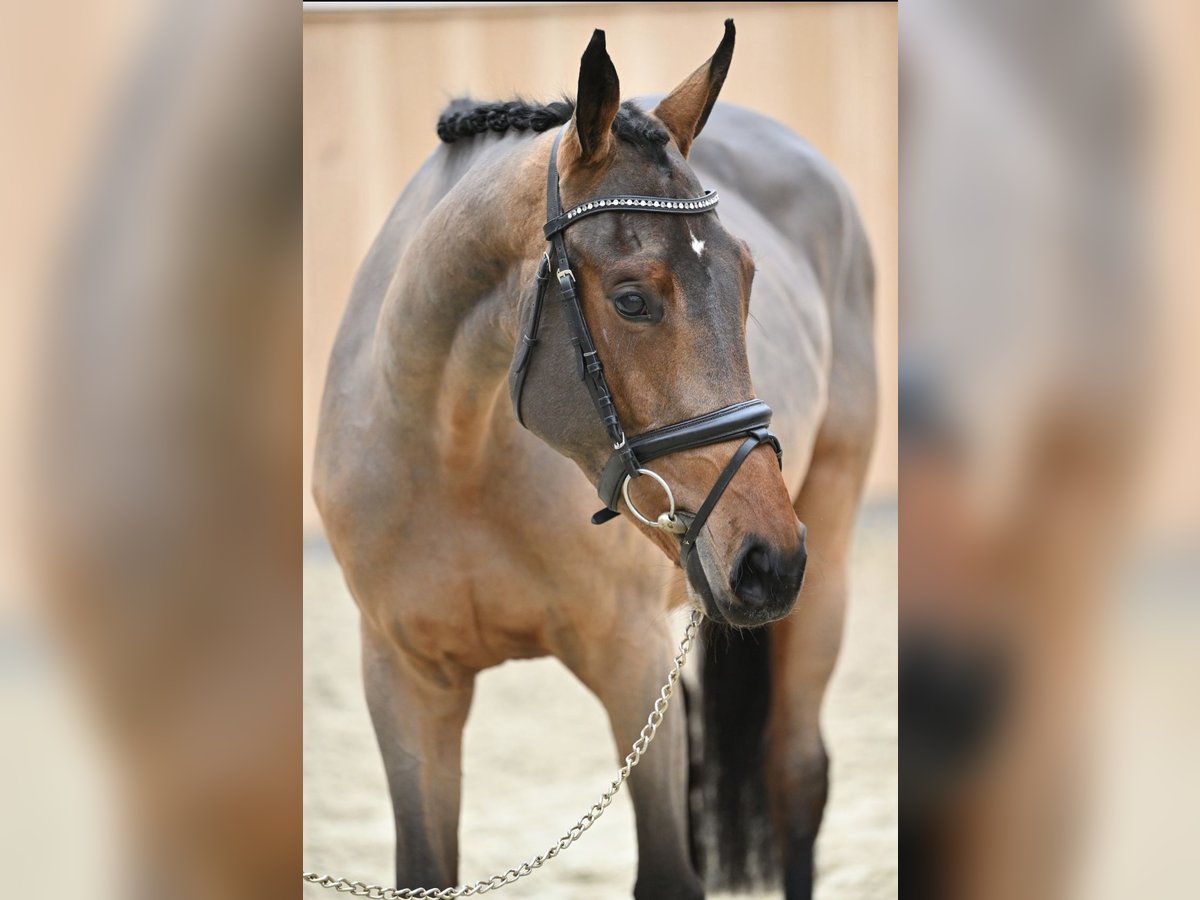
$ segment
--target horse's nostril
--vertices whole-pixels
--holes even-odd
[[[771,562],[770,555],[765,547],[758,546],[748,553],[746,557],[747,568],[760,575],[769,574],[771,567]]]
[[[759,609],[793,602],[800,587],[804,571],[806,555],[803,545],[790,553],[783,553],[760,539],[748,538],[737,558],[730,574],[730,584],[732,592],[740,603],[748,609]]]

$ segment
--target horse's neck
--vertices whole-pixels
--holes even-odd
[[[427,216],[402,257],[382,309],[376,336],[375,358],[398,414],[420,425],[419,433],[455,469],[477,468],[495,423],[511,419],[504,388],[518,330],[519,299],[530,288],[543,240],[540,228],[544,202],[545,141],[521,141],[510,148],[480,148],[482,158],[453,186]]]

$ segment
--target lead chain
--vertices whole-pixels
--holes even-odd
[[[554,844],[545,852],[518,866],[484,880],[454,887],[440,888],[389,888],[327,875],[305,872],[302,877],[305,882],[371,900],[446,900],[483,894],[503,887],[531,874],[572,845],[601,817],[647,750],[662,722],[687,657],[692,647],[702,616],[701,611],[693,610],[667,679],[639,736],[634,742],[617,776],[595,804]]]

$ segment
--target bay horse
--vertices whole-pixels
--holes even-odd
[[[689,604],[706,612],[702,699],[688,704],[703,733],[689,760],[688,725],[669,717],[630,785],[637,822],[637,898],[694,898],[719,887],[783,881],[788,898],[811,896],[814,843],[826,800],[828,762],[818,716],[841,638],[850,537],[874,435],[873,270],[865,234],[847,189],[828,162],[783,126],[753,112],[715,103],[732,59],[735,31],[730,20],[716,53],[664,98],[624,104],[602,31],[595,32],[581,60],[576,100],[547,104],[454,102],[438,122],[442,141],[401,194],[359,271],[329,364],[315,456],[314,493],[327,534],[361,614],[364,684],[395,810],[397,882],[404,887],[457,883],[462,734],[477,673],[511,659],[555,655],[601,700],[622,748],[638,735],[675,647],[668,613]],[[552,148],[563,208],[609,194],[686,198],[719,188],[721,208],[677,217],[623,210],[588,218],[564,233],[575,288],[620,420],[633,436],[759,396],[774,409],[774,431],[786,450],[782,470],[769,446],[751,449],[701,530],[688,566],[680,568],[680,535],[639,521],[617,500],[623,523],[597,527],[587,522],[612,440],[597,418],[557,285],[552,280],[531,359],[521,353],[547,240],[543,232]],[[652,463],[683,510],[698,510],[738,446],[725,441],[670,453]],[[658,511],[663,490],[648,477],[627,483],[637,508]],[[517,381],[521,421],[508,396]],[[796,604],[810,551],[804,599]]]

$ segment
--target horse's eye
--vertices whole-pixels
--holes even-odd
[[[640,294],[629,292],[621,295],[614,299],[614,304],[619,314],[627,319],[640,320],[649,318],[649,311],[645,300]]]

